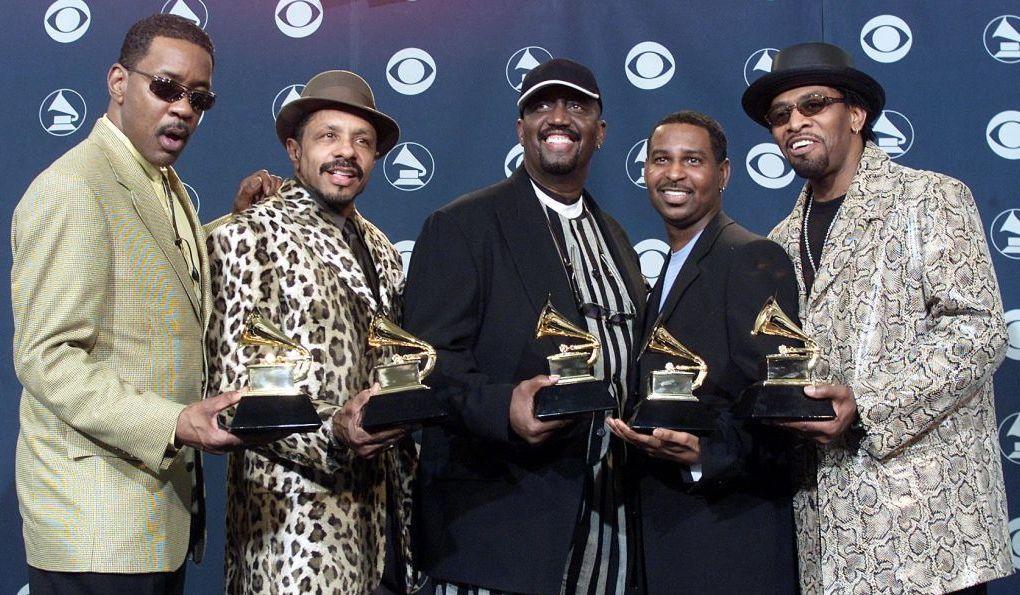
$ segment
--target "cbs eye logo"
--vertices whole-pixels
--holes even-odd
[[[865,24],[861,31],[860,40],[861,47],[870,58],[881,63],[890,63],[898,61],[907,55],[912,45],[912,32],[907,23],[898,17],[891,15],[881,15],[873,18]]]
[[[162,7],[161,12],[167,14],[173,14],[191,21],[197,26],[204,30],[207,26],[209,17],[208,8],[202,0],[188,0],[193,4],[197,4],[197,6],[202,13],[202,16],[190,5],[184,0],[168,0]]]
[[[675,60],[671,52],[661,44],[651,41],[646,41],[636,44],[628,53],[625,60],[625,72],[628,79],[635,87],[645,90],[650,90],[660,88],[669,82],[675,74]]]
[[[515,144],[508,152],[504,160],[504,175],[508,178],[521,166],[524,156],[524,150],[523,146],[519,144]]]
[[[323,10],[320,0],[279,0],[275,10],[275,21],[279,30],[286,35],[293,38],[302,38],[311,35],[320,27],[323,17]]]
[[[1020,111],[1010,111],[1001,112],[993,117],[989,122],[986,128],[986,140],[991,150],[1001,157],[1010,160],[1020,159]]]
[[[388,62],[386,68],[386,77],[391,87],[396,91],[405,95],[417,95],[427,90],[434,83],[437,71],[435,62],[431,55],[419,48],[404,48],[393,55]]]
[[[748,152],[745,163],[748,174],[758,185],[771,189],[778,189],[786,187],[795,178],[795,173],[784,158],[778,145],[771,143],[762,143],[755,146]]]
[[[634,250],[638,255],[642,274],[650,285],[654,286],[660,274],[667,255],[669,252],[669,246],[664,242],[658,239],[647,239],[640,242],[634,246]]]
[[[1010,536],[1010,540],[1012,559],[1014,568],[1020,570],[1020,517],[1009,520],[1008,529]]]
[[[91,22],[91,14],[88,5],[82,0],[57,0],[50,5],[45,13],[43,22],[46,33],[54,40],[61,43],[71,43],[82,37],[88,29]]]

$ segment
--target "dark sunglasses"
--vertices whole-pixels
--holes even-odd
[[[786,104],[773,106],[766,113],[764,118],[772,128],[788,124],[794,108],[805,117],[814,116],[833,104],[845,102],[845,98],[828,97],[819,93],[814,93],[800,99],[795,105]]]
[[[151,78],[149,89],[158,98],[169,103],[178,102],[186,93],[190,105],[197,112],[203,112],[213,108],[217,96],[212,92],[192,89],[178,82],[166,77],[147,73],[131,68],[126,68],[126,70]]]
[[[585,318],[600,319],[604,319],[608,324],[622,325],[635,318],[635,314],[631,312],[615,312],[610,309],[597,304],[588,302],[580,304],[580,312]]]

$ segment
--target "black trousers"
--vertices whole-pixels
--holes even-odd
[[[28,566],[31,595],[108,595],[119,593],[134,595],[184,595],[186,562],[175,572],[128,574],[76,572],[60,572],[44,570]]]

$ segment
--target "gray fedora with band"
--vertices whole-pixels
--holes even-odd
[[[387,153],[397,143],[399,136],[399,126],[393,118],[377,110],[372,90],[366,81],[355,73],[344,70],[333,70],[319,73],[307,82],[299,98],[285,105],[279,113],[276,120],[276,130],[278,138],[285,146],[287,138],[294,138],[296,128],[305,116],[313,112],[325,109],[336,109],[354,113],[368,120],[377,132],[377,150],[380,155]]]
[[[757,79],[747,88],[742,98],[743,109],[752,119],[766,128],[770,128],[765,116],[774,98],[787,90],[805,86],[818,85],[850,89],[860,95],[866,104],[869,122],[877,118],[885,104],[885,92],[881,85],[869,75],[853,67],[852,58],[847,52],[835,45],[819,42],[796,44],[780,51],[773,60],[771,72]]]

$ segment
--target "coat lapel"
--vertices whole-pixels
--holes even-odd
[[[885,207],[890,204],[887,196],[866,195],[862,187],[864,177],[872,175],[872,170],[881,169],[888,169],[889,159],[887,155],[875,146],[869,143],[865,148],[856,173],[850,185],[843,203],[838,211],[822,253],[819,268],[808,301],[808,308],[812,309],[856,255],[861,239],[868,233],[873,222],[884,217]],[[802,230],[803,218],[803,209],[802,202],[798,200],[801,224]],[[799,260],[800,233],[798,233],[796,251]],[[801,193],[806,199],[806,192]]]
[[[701,273],[700,261],[708,254],[724,228],[734,222],[721,210],[708,224],[704,229],[680,270],[667,296],[664,304],[657,316],[648,316],[656,321],[667,319],[676,307],[686,290]],[[646,341],[647,334],[641,338]],[[646,330],[650,333],[652,326]],[[648,307],[653,308],[654,304]]]
[[[316,200],[294,180],[289,180],[278,190],[283,202],[279,207],[286,211],[288,217],[284,217],[282,223],[293,237],[299,238],[304,247],[313,252],[318,258],[334,267],[339,277],[356,297],[366,302],[371,311],[380,312],[379,306],[366,280],[365,275],[347,243],[343,238],[341,231],[324,212]],[[374,242],[370,242],[366,239],[374,260],[378,263],[377,254],[372,251],[371,246]],[[360,219],[360,215],[355,211],[353,216]],[[363,225],[364,221],[360,220],[355,223]],[[384,293],[380,284],[380,294]]]
[[[131,195],[133,204],[139,217],[152,236],[174,271],[198,318],[204,322],[203,306],[200,296],[196,295],[189,268],[179,248],[175,245],[172,225],[160,203],[160,197],[156,196],[149,179],[140,166],[129,156],[123,156],[127,149],[118,146],[119,140],[101,124],[97,124],[94,131],[106,154],[119,184]],[[205,246],[198,246],[199,255],[205,254]],[[196,233],[196,240],[205,239],[201,233]],[[183,191],[183,187],[178,182],[178,188]]]
[[[197,212],[191,202],[189,194],[175,171],[171,169],[170,181],[172,190],[182,202],[196,241],[196,247],[199,258],[198,270],[201,274],[201,300],[203,316],[203,326],[207,326],[212,306],[210,270],[208,252],[206,244],[206,235]]]
[[[534,191],[530,180],[522,166],[510,178],[511,193],[497,203],[496,212],[500,227],[519,275],[523,282],[537,318],[546,301],[551,298],[554,308],[583,329],[585,324],[581,317],[564,267],[552,238],[545,212]],[[529,325],[532,321],[520,321]]]

